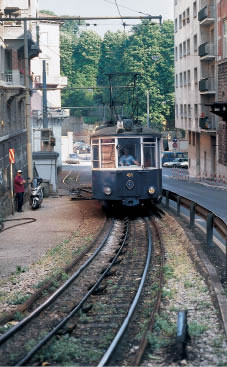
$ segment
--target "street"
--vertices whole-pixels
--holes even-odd
[[[192,200],[211,211],[221,218],[227,223],[227,185],[223,186],[211,185],[204,182],[194,181],[196,182],[189,182],[188,180],[178,179],[171,176],[173,170],[168,168],[163,168],[162,174],[163,180],[163,188],[167,190],[172,191],[191,200]],[[186,171],[185,176],[186,178],[187,173]]]

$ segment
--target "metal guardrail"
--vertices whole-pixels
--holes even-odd
[[[188,199],[175,193],[168,190],[163,189],[163,195],[166,199],[166,207],[169,208],[169,200],[176,202],[176,210],[177,216],[180,216],[180,210],[181,206],[189,210],[190,212],[190,228],[193,228],[195,224],[195,217],[196,215],[207,221],[206,222],[206,239],[208,247],[214,246],[213,239],[213,230],[215,229],[220,235],[223,239],[223,241],[226,247],[226,267],[225,276],[227,280],[227,224],[219,217],[211,211]]]

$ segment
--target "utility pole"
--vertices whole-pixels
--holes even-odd
[[[43,128],[48,128],[48,123],[47,106],[47,92],[46,75],[46,62],[47,61],[43,60]]]
[[[149,89],[147,92],[147,127],[150,127],[149,110]]]
[[[24,75],[25,79],[25,94],[26,92],[25,99],[25,123],[27,131],[27,150],[28,172],[28,176],[32,181],[33,177],[32,154],[31,132],[31,113],[30,92],[29,70],[28,48],[28,43],[27,26],[27,22],[28,21],[24,20],[24,61],[25,71]],[[29,188],[30,190],[30,185]]]

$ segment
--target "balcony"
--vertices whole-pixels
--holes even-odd
[[[48,86],[51,85],[58,86],[58,88],[62,88],[67,86],[67,77],[59,76],[61,75],[55,76],[57,75],[47,75],[46,80],[46,82]],[[43,81],[42,80],[42,75],[34,75],[34,77],[33,77],[36,84],[38,84],[42,85]]]
[[[214,60],[215,58],[214,43],[208,42],[204,43],[199,46],[199,52],[200,60],[203,61],[203,60],[205,61]]]
[[[216,94],[215,85],[215,79],[213,78],[205,78],[199,81],[199,88],[200,94]]]
[[[24,86],[24,75],[17,70],[11,70],[4,73],[0,73],[0,81],[4,83],[5,85],[12,86],[17,86],[15,87],[21,86],[19,87]]]
[[[199,125],[201,130],[205,130],[214,131],[216,130],[216,126],[215,121],[212,117],[205,116],[207,117],[200,117],[199,120]]]
[[[214,6],[210,6],[206,5],[205,7],[201,9],[198,13],[198,19],[201,25],[206,25],[206,26],[211,24],[215,22],[215,8]]]

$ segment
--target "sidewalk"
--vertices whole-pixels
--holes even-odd
[[[103,215],[98,203],[95,201],[73,201],[68,196],[54,197],[45,198],[41,208],[37,210],[31,210],[28,205],[24,205],[24,213],[16,213],[10,216],[6,219],[36,218],[35,222],[15,227],[0,233],[0,276],[7,277],[19,267],[27,267],[34,262],[39,260],[41,256],[45,254],[48,249],[55,247],[63,241],[69,238],[74,233],[84,226],[90,228],[90,232],[94,232],[96,228],[101,226],[103,222]],[[5,222],[5,228],[21,222]],[[86,226],[84,224],[86,221]]]
[[[218,179],[198,178],[194,177],[190,177],[188,174],[188,170],[176,168],[171,168],[171,174],[169,177],[180,180],[183,180],[189,182],[203,185],[209,187],[215,187],[219,189],[226,190],[227,190],[227,182],[224,181],[226,180]]]

